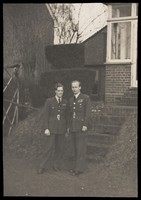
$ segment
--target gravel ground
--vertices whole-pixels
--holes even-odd
[[[137,197],[137,173],[134,165],[130,165],[130,168],[126,172],[122,174],[117,171],[110,172],[109,175],[104,168],[105,166],[101,163],[90,163],[87,171],[79,177],[75,177],[71,176],[67,169],[57,172],[51,170],[40,175],[36,174],[37,164],[37,160],[34,162],[29,162],[29,160],[21,159],[11,155],[11,153],[4,150],[3,162],[4,166],[4,196],[62,196],[66,196],[94,197]]]
[[[42,127],[41,112],[37,112],[25,120],[17,125],[8,140],[3,139],[3,164],[4,196],[77,196],[84,197],[82,196],[103,197],[137,197],[138,184],[137,181],[137,114],[132,114],[129,116],[121,129],[119,139],[116,144],[112,147],[110,152],[107,156],[105,162],[101,163],[89,163],[87,171],[79,177],[72,177],[68,171],[71,165],[71,160],[65,160],[63,164],[63,171],[55,172],[51,170],[40,175],[37,174],[37,170],[40,156],[42,152],[44,144],[44,139],[40,133],[42,132]]]

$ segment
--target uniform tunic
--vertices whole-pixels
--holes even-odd
[[[69,115],[68,126],[70,130],[72,137],[73,145],[74,149],[75,157],[74,169],[77,171],[81,171],[82,172],[86,169],[87,165],[86,159],[87,141],[87,131],[85,132],[82,131],[82,127],[85,126],[88,128],[89,128],[89,123],[91,115],[91,103],[89,97],[87,95],[80,93],[76,100],[74,97],[71,97],[69,101]]]
[[[46,104],[45,102],[44,113],[45,117],[44,122],[44,129],[49,129],[51,133],[56,134],[64,134],[66,131],[66,118],[67,114],[66,111],[67,105],[67,101],[64,99],[63,98],[60,104],[58,103],[56,98],[54,97],[52,98],[47,99]]]
[[[45,134],[45,139],[47,143],[44,155],[43,154],[43,159],[40,165],[40,168],[43,168],[52,162],[55,167],[56,167],[61,160],[62,159],[64,143],[64,134],[66,133],[66,129],[67,109],[67,102],[66,100],[62,98],[62,100],[59,104],[55,97],[54,97],[47,99],[47,100],[44,107],[44,130],[48,128],[50,132],[50,136],[46,136]],[[52,160],[53,156],[54,153],[54,157],[53,161]],[[55,151],[55,155],[54,152],[54,150]]]

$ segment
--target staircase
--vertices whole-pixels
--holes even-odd
[[[137,106],[137,99],[138,93],[137,88],[130,88],[132,89],[128,89],[124,94],[122,97],[117,98],[117,104],[120,105],[126,105],[133,106]]]
[[[129,113],[133,112],[137,112],[137,89],[130,89],[124,94],[122,98],[118,99],[117,98],[117,103],[114,105],[105,105],[103,109],[97,115],[93,112],[93,119],[92,123],[93,125],[91,130],[89,131],[88,136],[88,140],[87,157],[89,161],[101,162],[104,158],[110,149],[111,145],[115,143],[119,134],[120,129]]]

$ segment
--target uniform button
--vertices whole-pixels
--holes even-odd
[[[75,107],[72,108],[75,109]]]
[[[77,104],[75,102],[72,104]]]
[[[60,110],[57,111],[60,112]]]

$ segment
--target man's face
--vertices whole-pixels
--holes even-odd
[[[72,85],[72,90],[74,94],[74,95],[79,93],[81,89],[81,86],[79,86],[79,82],[73,82]]]
[[[63,91],[64,93],[63,87],[58,87],[56,91],[55,89],[55,92],[58,98],[59,96],[61,98],[63,95]]]

